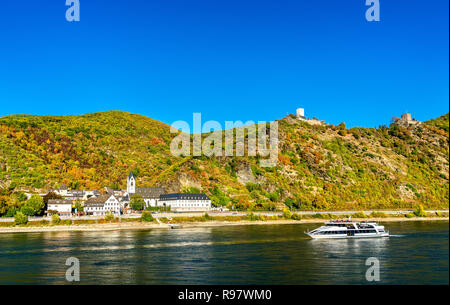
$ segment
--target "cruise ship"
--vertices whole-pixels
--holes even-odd
[[[325,225],[314,230],[309,232],[304,232],[309,236],[314,239],[325,239],[360,238],[389,237],[389,232],[384,230],[384,226],[379,225],[375,222],[356,222],[349,220],[336,220],[334,221],[330,221],[325,223]]]

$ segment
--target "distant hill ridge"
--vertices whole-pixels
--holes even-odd
[[[83,115],[55,116],[12,115],[0,118],[0,196],[10,197],[20,191],[41,192],[64,183],[73,189],[101,189],[105,186],[124,189],[130,168],[137,175],[140,186],[163,186],[169,191],[178,192],[193,189],[207,193],[217,205],[226,205],[241,208],[263,208],[286,205],[302,209],[343,209],[412,207],[420,203],[427,207],[448,207],[449,191],[449,118],[448,114],[413,127],[345,128],[345,124],[322,126],[313,126],[298,120],[292,114],[279,121],[280,152],[278,166],[273,168],[260,168],[257,157],[216,158],[198,157],[175,157],[171,155],[169,146],[173,136],[168,125],[144,116],[118,111],[110,111]]]

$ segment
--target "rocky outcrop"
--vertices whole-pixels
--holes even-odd
[[[180,173],[176,175],[174,179],[168,180],[167,181],[163,183],[162,188],[163,186],[167,194],[168,193],[176,193],[181,192],[185,189],[193,187],[194,188],[198,188],[196,189],[202,190],[202,185],[200,180],[199,179],[192,176],[189,173],[181,172]]]

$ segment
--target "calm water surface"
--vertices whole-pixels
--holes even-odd
[[[449,222],[407,222],[384,224],[393,236],[385,239],[337,240],[310,240],[302,233],[306,230],[316,228],[318,224],[300,225],[267,225],[196,228],[173,230],[159,230],[96,232],[27,233],[0,235],[0,284],[65,284],[66,261],[67,257],[78,257],[81,267],[81,284],[366,284],[365,273],[368,267],[364,265],[367,258],[375,257],[380,260],[381,284],[449,284]]]

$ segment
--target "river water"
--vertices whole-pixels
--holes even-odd
[[[135,231],[20,233],[0,235],[0,284],[66,284],[66,258],[75,257],[80,261],[80,284],[323,284],[374,284],[366,281],[366,260],[371,257],[377,258],[380,264],[380,284],[449,284],[449,222],[410,222],[385,223],[386,228],[393,234],[390,238],[347,240],[310,240],[303,232],[320,226],[316,224],[286,225],[260,225],[196,228],[169,230],[158,229]]]

